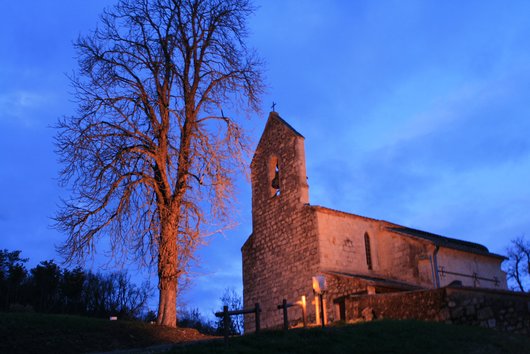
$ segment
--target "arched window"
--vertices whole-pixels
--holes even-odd
[[[364,234],[365,248],[366,260],[367,266],[369,270],[372,270],[372,260],[371,251],[370,238],[367,232]]]
[[[281,191],[280,184],[280,173],[279,162],[277,157],[272,157],[269,163],[269,175],[270,179],[271,195],[272,197],[277,196],[279,196]]]

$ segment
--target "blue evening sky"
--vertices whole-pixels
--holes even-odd
[[[494,252],[503,253],[510,239],[530,232],[530,27],[530,1],[356,1],[262,0],[250,23],[250,42],[267,62],[268,93],[263,97],[263,114],[245,123],[257,143],[273,100],[280,115],[306,137],[306,153],[311,203],[388,221],[444,235],[481,243]],[[54,130],[50,127],[58,117],[74,112],[66,73],[77,70],[72,40],[96,26],[98,13],[112,0],[21,0],[0,2],[0,222],[0,249],[22,250],[22,255],[31,259],[30,267],[45,259],[59,259],[54,247],[66,238],[49,227],[60,195],[67,196],[67,191],[58,189],[56,179],[58,168],[53,142]],[[216,301],[227,286],[241,290],[241,246],[251,232],[250,187],[247,181],[240,180],[239,210],[235,215],[239,225],[223,235],[215,236],[198,254],[202,266],[194,268],[195,280],[183,296],[186,305],[210,313],[219,305]],[[98,261],[86,266],[98,270]]]

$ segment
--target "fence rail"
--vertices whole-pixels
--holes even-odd
[[[495,284],[495,286],[499,286],[500,285],[500,281],[497,277],[489,278],[478,276],[478,274],[476,273],[470,274],[466,274],[458,272],[450,271],[446,270],[445,267],[441,266],[437,269],[441,277],[445,277],[445,275],[454,275],[474,279],[475,283],[477,281],[486,281],[491,282]]]
[[[223,311],[215,313],[215,316],[223,318],[224,326],[223,330],[225,345],[228,341],[229,333],[230,316],[255,313],[255,333],[258,333],[260,330],[260,317],[261,309],[259,303],[256,303],[254,307],[245,309],[237,310],[233,310],[229,311],[227,305],[223,306]]]

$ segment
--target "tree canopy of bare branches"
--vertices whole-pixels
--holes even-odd
[[[187,263],[205,231],[213,229],[211,225],[226,225],[232,205],[234,173],[241,167],[247,148],[247,141],[240,123],[222,111],[247,115],[258,110],[259,97],[263,90],[260,59],[245,44],[247,33],[246,20],[255,10],[249,0],[119,0],[115,6],[103,12],[98,28],[89,35],[81,37],[74,43],[78,52],[79,70],[71,79],[78,108],[75,115],[59,119],[56,145],[62,163],[61,182],[72,189],[72,196],[64,201],[55,218],[57,227],[69,236],[60,250],[68,261],[76,261],[91,253],[101,237],[109,237],[114,256],[125,255],[156,262],[159,279],[159,300],[158,323],[176,327],[176,297],[179,278],[185,274]]]
[[[530,282],[530,243],[523,237],[519,237],[512,240],[510,245],[507,250],[508,259],[506,265],[507,279],[513,283],[514,283],[514,290],[518,290],[522,292],[526,292],[529,290]]]

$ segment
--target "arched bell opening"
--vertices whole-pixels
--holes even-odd
[[[271,197],[276,197],[280,195],[281,193],[280,170],[280,166],[278,157],[274,156],[272,156],[269,162],[269,171],[270,191]]]

